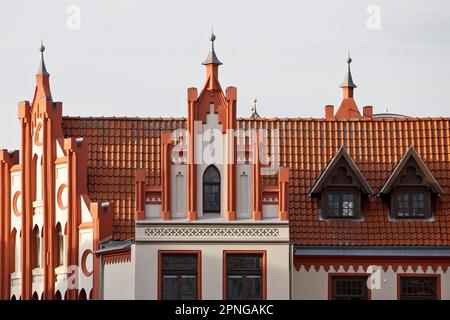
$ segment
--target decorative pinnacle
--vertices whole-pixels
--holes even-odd
[[[41,59],[38,70],[37,75],[43,75],[48,76],[49,74],[46,69],[46,68],[44,60],[44,56],[45,46],[43,45],[43,41],[41,38],[40,54],[41,52]]]
[[[215,41],[216,37],[213,31],[213,29],[209,38],[210,41],[213,42]]]
[[[257,111],[256,104],[257,106],[257,100],[255,97],[253,101],[253,106],[251,108],[251,118],[254,119],[259,119],[260,117],[260,116]]]
[[[348,57],[346,61],[348,65],[349,64],[352,62],[352,59],[350,55],[350,50],[348,53]]]
[[[211,64],[222,65],[222,64],[215,54],[214,46],[214,42],[216,39],[216,37],[212,29],[211,34],[209,37],[210,42],[211,40],[211,50],[204,62],[201,64],[206,65]]]
[[[347,64],[347,71],[345,75],[344,80],[340,87],[342,88],[346,88],[346,87],[350,88],[354,88],[358,87],[354,84],[351,73],[350,65],[352,61],[352,59],[350,55],[350,52],[348,52],[348,56],[346,60]]]

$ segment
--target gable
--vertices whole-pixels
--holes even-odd
[[[393,188],[401,185],[404,186],[424,186],[429,187],[431,191],[439,195],[443,194],[443,190],[432,174],[415,149],[414,146],[410,146],[407,151],[381,189],[379,194],[387,194],[391,192]]]
[[[310,195],[318,194],[321,193],[324,188],[329,186],[342,187],[348,186],[349,187],[358,187],[364,194],[373,194],[372,189],[363,176],[355,163],[349,155],[344,146],[342,146],[337,153],[331,160],[320,177],[310,191]]]

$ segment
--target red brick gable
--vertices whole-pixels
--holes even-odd
[[[327,120],[323,119],[239,119],[237,128],[263,128],[280,130],[280,165],[290,167],[289,214],[291,238],[295,244],[309,246],[450,246],[448,235],[450,230],[449,200],[450,168],[450,118],[404,118],[398,119]],[[186,126],[186,119],[136,118],[82,118],[64,117],[63,122],[64,136],[84,137],[89,144],[88,169],[88,189],[90,197],[95,201],[114,201],[115,214],[114,221],[114,239],[134,238],[134,168],[145,167],[148,185],[160,184],[160,132]],[[388,208],[377,194],[412,144],[415,149],[445,193],[437,200],[434,221],[389,221]],[[363,212],[364,221],[320,221],[315,200],[307,195],[329,162],[343,144],[374,192]],[[268,177],[263,180],[270,184],[273,179]]]

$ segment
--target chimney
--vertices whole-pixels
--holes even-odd
[[[325,119],[332,119],[336,118],[334,116],[334,106],[332,105],[326,105],[325,108]]]
[[[364,106],[363,109],[363,118],[366,119],[372,119],[373,115],[373,106]]]

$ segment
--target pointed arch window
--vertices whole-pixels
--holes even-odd
[[[203,213],[220,213],[221,204],[220,187],[220,173],[215,166],[211,165],[205,171],[203,177]]]
[[[41,239],[39,229],[37,225],[36,225],[33,230],[33,246],[34,254],[33,258],[34,260],[33,267],[36,268],[40,268],[41,266]]]
[[[60,223],[59,222],[56,226],[56,256],[55,258],[57,267],[58,266],[63,266],[64,264],[64,236],[62,228]]]
[[[17,232],[15,227],[11,233],[10,242],[10,273],[12,273],[16,272],[16,259],[19,257],[16,257],[16,250]]]

